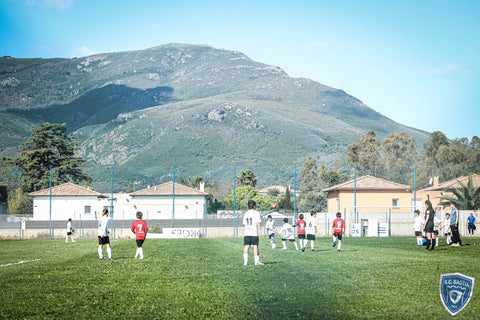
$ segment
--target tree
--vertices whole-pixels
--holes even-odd
[[[236,181],[242,186],[250,186],[255,187],[257,183],[257,179],[255,173],[250,170],[245,170],[247,171],[243,171],[238,175],[236,177]]]
[[[480,187],[474,188],[472,179],[470,176],[466,185],[461,182],[457,180],[461,187],[457,189],[452,187],[446,189],[443,191],[450,193],[441,197],[441,205],[448,206],[452,200],[457,203],[456,207],[460,210],[476,210],[480,209]]]
[[[333,170],[328,170],[326,166],[322,164],[319,170],[319,185],[323,188],[331,187],[332,186],[348,181],[348,176],[346,173],[342,173],[341,169],[336,170],[332,169]]]
[[[309,212],[313,210],[319,212],[325,211],[327,208],[327,198],[326,193],[322,192],[310,192],[310,193],[302,195],[299,200],[298,203],[298,208],[300,212]]]
[[[441,146],[445,146],[448,147],[449,145],[449,141],[447,137],[440,131],[436,131],[431,134],[430,135],[428,140],[424,143],[423,147],[425,152],[424,154],[424,158],[430,158],[435,159],[435,157],[438,151]]]
[[[127,193],[133,193],[135,190],[133,186],[132,182],[130,182],[127,187],[126,192]]]
[[[287,188],[284,195],[280,200],[278,203],[278,209],[289,210],[293,210],[293,202],[291,198],[291,193],[289,187],[287,187]]]
[[[195,175],[192,177],[188,174],[186,179],[182,178],[179,179],[179,182],[184,185],[198,190],[200,189],[201,182],[204,182],[204,188],[208,188],[212,186],[212,183],[204,179],[203,175]]]
[[[78,167],[87,160],[81,158],[75,157],[75,151],[79,149],[77,138],[66,135],[66,124],[57,124],[43,123],[38,127],[31,130],[32,134],[30,138],[24,143],[25,147],[22,149],[21,156],[17,158],[3,158],[8,162],[16,166],[20,174],[22,181],[22,188],[26,193],[46,188],[49,186],[50,178],[50,166],[52,166],[52,184],[56,185],[67,182],[80,183],[84,182],[91,183],[91,178]]]
[[[8,194],[8,214],[24,214],[33,212],[33,199],[28,197],[28,195],[20,188],[18,188]]]
[[[316,161],[313,159],[309,159],[305,161],[301,174],[302,185],[301,185],[300,189],[302,193],[306,193],[314,191],[318,191],[319,186],[317,167]]]
[[[356,164],[359,171],[363,174],[368,174],[374,176],[380,176],[380,168],[379,164],[380,158],[380,149],[381,143],[376,140],[376,135],[374,131],[370,129],[360,140],[358,143],[353,143],[348,146],[345,152],[349,159],[352,167]]]
[[[381,150],[383,154],[380,163],[384,168],[384,173],[383,178],[400,183],[406,184],[409,182],[409,178],[413,175],[412,165],[416,159],[417,149],[415,138],[407,135],[408,134],[402,132],[400,133],[390,133],[382,143]]]

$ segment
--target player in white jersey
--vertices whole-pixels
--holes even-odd
[[[275,233],[276,223],[273,219],[271,215],[268,215],[267,219],[268,219],[265,226],[267,230],[267,234],[270,240],[270,242],[273,250],[274,249],[276,248],[276,244],[274,236],[275,236]]]
[[[282,243],[283,247],[282,250],[287,250],[286,244],[286,240],[287,241],[293,242],[296,249],[296,250],[300,250],[299,249],[295,240],[295,236],[293,227],[292,225],[288,223],[288,218],[284,218],[284,224],[282,227],[282,231],[284,235],[282,239]]]
[[[441,221],[441,219],[436,216],[434,218],[434,235],[433,235],[435,239],[436,245],[437,247],[439,244],[439,232]]]
[[[98,238],[99,244],[98,249],[98,253],[100,260],[104,260],[103,257],[103,245],[106,245],[107,249],[108,258],[109,260],[113,260],[112,256],[112,252],[109,239],[109,235],[108,228],[109,222],[108,215],[109,213],[107,209],[102,210],[102,217],[99,219],[98,224]]]
[[[67,223],[67,228],[66,232],[67,232],[66,241],[67,243],[69,238],[73,241],[71,242],[75,242],[75,241],[73,237],[73,233],[74,231],[72,227],[72,220],[70,217]]]
[[[250,246],[253,246],[253,249],[255,265],[264,265],[260,261],[259,255],[259,251],[258,246],[261,233],[261,220],[260,213],[256,209],[256,203],[252,200],[248,200],[248,206],[249,210],[244,214],[243,222],[244,228],[244,249],[243,253],[244,259],[244,265],[248,265],[248,255]]]
[[[414,221],[414,232],[417,239],[417,246],[423,246],[422,228],[424,221],[424,219],[420,216],[420,212],[419,210],[415,210],[414,212],[415,216]]]
[[[446,213],[443,223],[442,229],[443,227],[444,231],[444,234],[446,238],[446,244],[449,245],[451,244],[451,238],[450,221],[450,214],[448,213]]]
[[[316,219],[317,215],[316,211],[311,211],[311,216],[308,220],[306,225],[306,229],[307,239],[302,250],[304,252],[308,242],[309,240],[311,244],[311,251],[314,251],[314,244],[315,238],[317,231],[317,223]]]

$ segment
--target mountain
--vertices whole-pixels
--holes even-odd
[[[241,52],[219,49],[204,45],[169,44],[144,50],[101,54],[81,58],[65,59],[17,59],[10,57],[0,57],[0,110],[2,129],[0,135],[0,155],[18,154],[19,146],[29,135],[28,129],[41,122],[66,122],[71,133],[81,140],[79,155],[89,160],[84,170],[94,175],[94,187],[108,190],[111,165],[115,166],[114,180],[117,188],[125,189],[130,180],[141,186],[164,182],[172,179],[174,165],[176,178],[198,173],[215,180],[233,179],[233,166],[237,171],[250,169],[256,173],[261,186],[273,183],[293,184],[293,166],[299,173],[305,160],[311,158],[328,165],[341,158],[347,145],[360,139],[368,129],[373,129],[382,141],[390,132],[405,132],[415,138],[420,147],[428,137],[428,133],[401,125],[373,110],[357,99],[342,91],[305,78],[292,78],[278,67],[253,61]]]

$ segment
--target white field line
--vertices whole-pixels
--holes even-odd
[[[0,267],[4,267],[8,266],[21,264],[25,263],[38,261],[42,259],[35,259],[33,260],[23,260],[16,263],[9,263],[4,265],[0,265]]]

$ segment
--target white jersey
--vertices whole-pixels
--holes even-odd
[[[267,234],[273,234],[275,233],[276,223],[273,219],[270,222],[268,219],[265,225],[265,226],[267,229]]]
[[[452,232],[450,230],[450,218],[446,219],[448,218],[445,218],[443,224],[444,229],[444,233],[448,233]]]
[[[109,220],[108,216],[103,216],[99,219],[98,224],[98,236],[108,236],[108,228]]]
[[[311,216],[308,220],[306,224],[306,234],[308,234],[315,235],[316,233],[317,221],[316,217]]]
[[[249,209],[244,215],[243,219],[244,231],[244,236],[258,236],[258,235],[260,231],[257,224],[261,223],[261,219],[260,214],[257,210]]]
[[[283,239],[292,240],[296,239],[295,238],[294,235],[294,230],[291,224],[287,223],[285,223],[282,228],[282,232],[284,233]]]
[[[414,225],[414,231],[420,231],[422,230],[422,226],[424,222],[424,219],[419,215],[420,216],[415,216]]]
[[[439,219],[436,215],[434,218],[434,226],[433,230],[436,231],[438,231],[440,228],[440,224],[441,222],[440,217]]]

